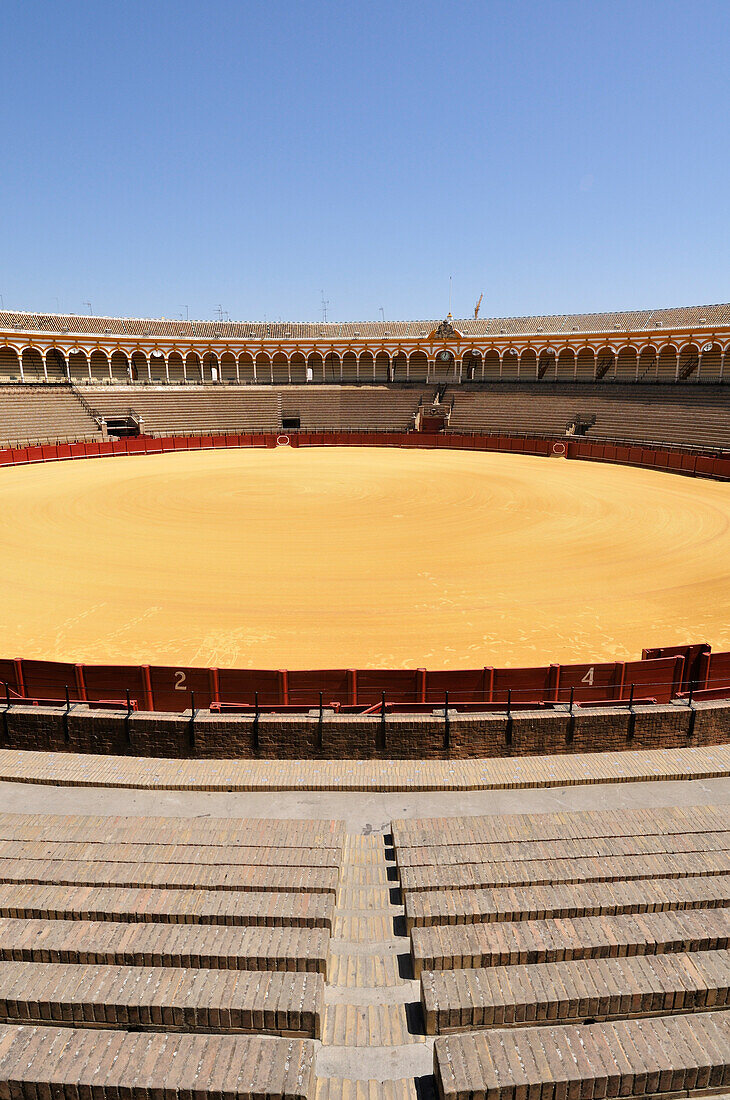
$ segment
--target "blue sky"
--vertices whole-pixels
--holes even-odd
[[[453,276],[453,313],[467,316],[483,291],[482,315],[586,311],[716,302],[730,299],[730,3],[726,0],[528,0],[438,3],[430,0],[353,3],[277,0],[202,3],[6,0],[0,6],[0,117],[5,138],[0,179],[0,290],[5,308],[71,311],[134,315],[212,317],[219,303],[232,319],[320,319],[322,290],[332,319],[412,318],[444,316],[448,308],[449,276]]]

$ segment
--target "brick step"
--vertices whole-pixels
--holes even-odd
[[[403,1004],[387,1005],[368,1004],[364,1005],[346,1004],[328,1004],[325,1008],[322,1036],[323,1045],[346,1047],[398,1046],[425,1042],[425,1036],[422,1032],[421,1006],[408,1006]]]
[[[444,843],[431,846],[399,847],[397,855],[398,866],[402,870],[408,867],[531,861],[549,858],[562,860],[603,857],[645,856],[664,853],[730,851],[730,830],[700,833],[615,837],[595,837],[564,840],[552,839],[547,847],[545,841],[522,841],[449,845]]]
[[[376,884],[368,886],[348,886],[343,883],[340,887],[337,897],[338,905],[338,910],[354,912],[360,911],[385,910],[389,908],[392,889],[398,885],[394,882],[387,884]]]
[[[369,864],[356,864],[346,863],[341,872],[341,883],[349,887],[362,886],[372,886],[390,883],[386,864],[373,865]]]
[[[357,1080],[334,1077],[318,1077],[316,1081],[315,1100],[419,1100],[415,1078],[403,1078],[385,1081],[373,1080]]]
[[[337,848],[269,847],[240,847],[233,845],[113,843],[82,841],[0,840],[0,859],[55,860],[81,860],[95,862],[146,864],[184,864],[198,867],[210,864],[218,866],[302,867],[340,867],[342,852]]]
[[[337,913],[334,917],[332,925],[332,935],[338,939],[347,940],[357,943],[370,943],[387,941],[393,939],[393,917],[388,913],[381,913],[357,915],[344,915]],[[404,939],[404,950],[407,950],[407,940]]]
[[[282,927],[311,927],[332,928],[335,904],[333,894],[267,893],[191,890],[147,890],[118,887],[85,887],[62,885],[13,884],[0,886],[0,916],[51,919],[87,920]]]
[[[448,866],[430,866],[404,867],[399,870],[403,891],[434,891],[448,889],[536,885],[556,883],[613,882],[637,879],[681,878],[698,876],[723,875],[730,873],[730,852],[664,853],[646,856],[598,857],[565,860],[546,858],[541,860],[509,863],[463,864]],[[3,873],[0,859],[0,878]]]
[[[391,823],[395,849],[428,846],[525,841],[545,841],[609,837],[715,832],[727,829],[727,814],[723,807],[698,805],[687,807],[665,807],[635,810],[572,812],[552,814],[533,814],[421,819],[396,819]]]
[[[38,860],[0,859],[0,883],[23,882],[41,884],[47,883],[86,886],[112,886],[174,890],[204,889],[210,891],[251,891],[336,893],[340,874],[337,868],[309,867],[269,867],[207,866],[95,862],[64,860],[44,862]]]
[[[634,880],[628,882],[568,884],[477,890],[412,892],[405,895],[406,926],[409,932],[415,927],[442,924],[467,924],[480,922],[526,920],[612,914],[652,912],[673,909],[718,908],[730,906],[730,875],[680,879]]]
[[[638,914],[504,922],[485,924],[437,925],[426,928],[412,928],[411,937],[414,972],[417,978],[425,969],[433,971],[550,962],[593,957],[619,957],[728,948],[730,944],[730,909],[706,909]]]
[[[117,1100],[122,1095],[128,1100],[178,1100],[183,1096],[219,1100],[222,1095],[242,1100],[300,1100],[306,1100],[314,1094],[314,1043],[310,1040],[273,1038],[263,1036],[159,1034],[73,1029],[48,1026],[0,1025],[0,1096],[17,1100],[36,1100],[43,1095],[65,1098],[92,1097],[96,1100]]]
[[[321,928],[234,928],[207,925],[131,923],[117,923],[109,921],[57,920],[0,918],[0,959],[10,961],[100,964],[131,966],[152,966],[256,971],[263,970],[295,971],[326,974],[329,932]]]
[[[18,839],[42,841],[78,841],[93,842],[102,838],[106,844],[121,843],[206,845],[241,847],[292,847],[342,849],[346,835],[344,822],[324,820],[294,820],[262,819],[110,816],[98,815],[59,815],[2,813],[0,817],[0,839]],[[154,762],[144,761],[148,771],[158,767]]]
[[[485,1031],[437,1037],[434,1047],[434,1070],[441,1100],[472,1100],[476,1095],[491,1100],[542,1100],[546,1097],[631,1097],[727,1088],[730,1083],[730,1011],[721,1011],[581,1025],[564,1025]]]
[[[398,957],[396,953],[366,955],[348,954],[340,954],[331,950],[327,966],[327,980],[329,986],[336,987],[362,988],[371,987],[390,988],[400,986],[404,980],[401,976]]]
[[[231,972],[212,970],[45,963],[0,962],[0,1018],[3,1022],[58,1023],[112,1027],[136,1027],[181,1030],[232,1030],[261,1033],[295,1034],[317,1039],[320,1035],[323,1006],[324,978],[318,974],[270,972]]]
[[[727,1007],[730,994],[730,952],[723,950],[706,952],[613,959],[596,959],[449,971],[424,971],[421,976],[421,996],[428,1034],[437,1034],[445,1030],[474,1029],[540,1023],[549,1021],[570,1022],[576,1020],[704,1010]]]

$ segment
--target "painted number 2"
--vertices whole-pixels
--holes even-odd
[[[591,667],[586,674],[582,678],[581,682],[593,687],[594,679],[594,667]]]
[[[175,690],[179,690],[182,691],[186,690],[186,675],[184,671],[177,671],[174,673],[175,677]]]

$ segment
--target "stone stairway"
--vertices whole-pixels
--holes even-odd
[[[321,1042],[318,1046],[316,1100],[422,1100],[433,1095],[433,1040],[426,1037],[417,981],[413,977],[411,956],[393,850],[382,833],[346,836],[341,880],[333,922]]]

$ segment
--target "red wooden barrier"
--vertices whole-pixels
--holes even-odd
[[[425,701],[435,705],[443,704],[446,691],[450,694],[451,699],[468,702],[490,701],[492,696],[493,669],[483,668],[474,670],[429,671],[425,673]]]
[[[132,437],[115,441],[92,441],[76,443],[0,449],[0,466],[73,458],[109,455],[152,454],[175,450],[191,450],[227,447],[277,447],[277,433],[246,433],[245,434],[180,436],[160,438],[148,436]],[[514,437],[499,435],[434,434],[410,432],[374,432],[296,432],[289,435],[290,446],[354,446],[443,447],[449,449],[471,449],[549,455],[554,441],[535,437]],[[730,455],[716,456],[629,444],[615,444],[579,439],[565,439],[567,458],[635,465],[730,481]]]
[[[556,690],[555,694],[557,701],[566,702],[570,700],[572,691],[574,701],[587,702],[604,699],[612,699],[620,697],[624,666],[622,662],[595,662],[558,666]]]
[[[420,681],[418,670],[357,670],[357,687],[358,703],[374,704],[381,701],[383,692],[386,692],[386,699],[391,702],[413,702],[419,697]]]
[[[70,699],[76,700],[80,698],[77,686],[76,666],[72,663],[53,662],[30,660],[23,660],[23,671],[24,694],[29,697],[52,699],[65,699],[65,688],[68,687]]]
[[[207,708],[212,700],[211,681],[208,669],[183,666],[150,666],[149,671],[155,710],[178,712],[188,709],[191,705],[191,691],[195,694],[195,708]]]
[[[636,695],[654,697],[659,703],[668,702],[681,690],[684,661],[680,655],[653,660],[629,662],[625,664],[622,697],[627,698],[633,683]]]
[[[138,701],[140,709],[150,710],[154,709],[154,702],[145,689],[145,678],[143,669],[139,666],[84,665],[82,670],[88,701],[93,701],[110,698],[125,698],[125,692],[129,689],[130,697]]]
[[[697,643],[689,646],[675,646],[645,649],[642,652],[642,661],[668,657],[681,656],[684,660],[681,691],[687,691],[693,683],[698,686],[704,683],[707,673],[711,648],[708,643]]]
[[[265,706],[274,705],[280,702],[279,695],[280,687],[278,673],[273,670],[248,670],[218,669],[219,693],[221,700],[232,703],[240,702],[253,704],[256,692],[258,691],[260,705]]]
[[[724,652],[711,654],[708,663],[706,680],[702,686],[707,689],[717,692],[724,690],[726,695],[730,695],[730,652]]]
[[[22,694],[22,684],[18,679],[16,662],[10,659],[0,659],[0,684],[6,684],[11,693]],[[5,688],[0,686],[0,706],[5,698]]]
[[[553,665],[540,668],[427,671],[422,669],[400,670],[245,670],[158,666],[76,665],[58,662],[0,660],[0,682],[8,683],[12,693],[31,698],[64,700],[67,685],[70,700],[124,699],[127,691],[143,710],[179,712],[189,709],[194,691],[196,708],[206,708],[213,702],[253,704],[257,693],[260,706],[317,707],[321,691],[324,704],[379,705],[385,692],[386,704],[442,705],[447,690],[453,702],[506,704],[510,691],[513,704],[567,702],[572,696],[575,703],[628,699],[633,683],[635,698],[650,697],[664,703],[683,692],[688,682],[685,654],[694,655],[700,661],[696,689],[730,689],[730,653],[710,654],[705,647],[692,646],[670,655],[625,663]]]
[[[334,701],[349,703],[352,693],[348,670],[306,670],[302,671],[288,671],[288,702],[292,704],[308,704],[313,707],[319,705],[319,692],[322,692],[324,704]],[[356,697],[355,702],[360,700]]]

